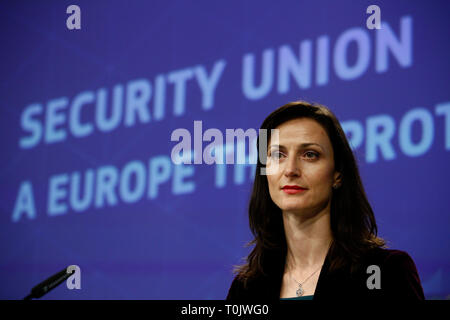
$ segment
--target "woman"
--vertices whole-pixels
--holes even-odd
[[[268,132],[267,160],[264,164],[258,161],[249,208],[250,229],[255,237],[250,244],[254,245],[245,265],[239,267],[229,290],[227,299],[312,299],[316,300],[392,298],[399,299],[425,299],[414,262],[406,252],[386,249],[384,240],[377,236],[377,228],[374,215],[365,193],[354,156],[344,133],[337,119],[331,111],[324,106],[299,101],[286,104],[273,112],[265,119],[261,127]],[[278,138],[271,141],[270,129],[278,129]],[[261,175],[261,167],[267,169],[267,175]]]

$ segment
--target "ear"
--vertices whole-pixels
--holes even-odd
[[[334,179],[333,186],[339,187],[342,183],[343,178],[341,173],[337,171],[334,174]]]

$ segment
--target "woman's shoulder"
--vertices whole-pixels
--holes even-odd
[[[366,264],[369,263],[373,263],[384,266],[389,267],[400,267],[404,266],[409,267],[414,264],[414,262],[410,255],[405,251],[397,249],[391,249],[379,247],[378,248],[374,248],[366,251],[365,255],[363,256],[363,260]]]
[[[278,280],[276,276],[262,275],[249,279],[245,279],[237,274],[233,280],[229,289],[226,299],[229,300],[247,300],[272,299],[277,290]]]
[[[368,276],[372,274],[379,274],[381,285],[384,291],[389,293],[398,298],[413,298],[424,299],[423,289],[422,288],[419,275],[413,259],[406,251],[396,249],[376,248],[368,251],[364,258],[365,271]]]
[[[233,280],[229,289],[228,292],[226,299],[228,300],[237,299],[242,296],[245,292],[245,284],[243,280],[238,276],[240,275],[236,275]]]
[[[250,297],[254,296],[254,294],[258,292],[257,288],[258,284],[258,280],[245,279],[238,274],[234,278],[229,289],[226,300],[238,300],[243,299],[247,300]]]

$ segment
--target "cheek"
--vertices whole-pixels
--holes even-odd
[[[320,168],[316,168],[316,170],[312,170],[308,173],[307,177],[305,177],[311,186],[311,187],[322,190],[327,190],[331,188],[333,182],[334,168],[330,166]]]
[[[276,175],[266,175],[269,189],[269,193],[273,201],[275,202],[275,199],[279,196],[277,192],[279,189],[279,177]]]
[[[276,180],[273,175],[267,175],[266,178],[267,176],[268,188],[269,186],[269,191],[271,191],[275,188],[276,182]]]

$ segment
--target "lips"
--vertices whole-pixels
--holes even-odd
[[[281,188],[284,190],[288,189],[293,190],[305,190],[307,189],[299,186],[293,185],[287,185]]]
[[[308,189],[295,185],[287,185],[283,187],[282,186],[282,190],[287,194],[296,194],[304,192],[304,191]]]

